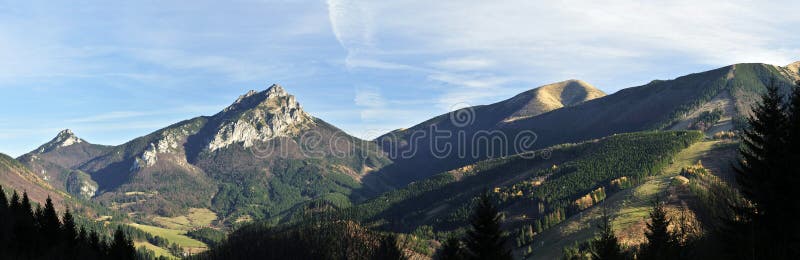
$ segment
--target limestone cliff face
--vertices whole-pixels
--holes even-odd
[[[236,143],[242,144],[245,148],[253,146],[257,141],[266,141],[278,137],[288,137],[297,135],[303,130],[307,129],[314,124],[312,116],[305,112],[293,96],[289,94],[279,85],[274,85],[262,92],[251,91],[244,95],[239,97],[235,103],[225,109],[220,113],[215,115],[221,122],[207,147],[208,151],[214,151]]]
[[[71,194],[80,198],[85,199],[91,199],[96,193],[99,187],[97,183],[92,180],[90,175],[86,173],[79,170],[75,170],[69,173],[66,183],[66,190]]]
[[[189,120],[161,130],[153,134],[154,137],[140,155],[135,158],[131,166],[130,171],[134,171],[155,165],[158,160],[158,154],[167,154],[176,155],[170,157],[177,159],[179,164],[185,165],[188,164],[185,159],[184,148],[184,144],[189,136],[196,134],[203,125],[205,121],[201,120]]]

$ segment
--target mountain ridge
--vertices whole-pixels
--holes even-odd
[[[18,159],[35,173],[58,172],[60,176],[53,186],[125,211],[161,215],[175,215],[189,207],[208,208],[220,214],[226,224],[247,216],[255,218],[276,218],[313,201],[345,206],[432,175],[496,156],[487,152],[497,147],[466,144],[463,149],[478,151],[474,158],[435,157],[432,151],[423,149],[410,158],[393,158],[392,152],[415,148],[408,140],[410,133],[436,126],[438,130],[462,131],[469,135],[490,130],[512,137],[526,130],[536,133],[535,145],[528,149],[537,149],[556,144],[578,142],[626,132],[667,129],[681,130],[698,125],[699,116],[721,107],[726,109],[716,121],[708,122],[710,131],[733,129],[770,79],[778,77],[782,84],[789,82],[800,65],[776,66],[765,64],[737,64],[666,80],[655,80],[645,85],[624,89],[609,95],[580,80],[570,80],[544,85],[499,102],[461,109],[429,119],[410,128],[394,131],[369,142],[352,136],[334,126],[305,112],[299,102],[280,85],[274,84],[262,91],[251,90],[238,97],[232,104],[212,116],[201,116],[179,122],[116,146],[94,146],[65,129],[56,138]],[[315,151],[305,141],[306,134],[314,134],[320,140],[335,140],[340,143],[324,143]],[[460,112],[470,116],[466,123],[454,121]],[[61,162],[76,151],[82,156]],[[53,157],[38,163],[46,154]],[[506,150],[500,156],[514,155]]]
[[[715,131],[732,130],[745,124],[749,110],[773,79],[783,88],[785,94],[792,87],[795,74],[782,67],[758,63],[742,63],[686,75],[670,80],[656,80],[644,85],[623,89],[612,94],[546,112],[535,116],[518,119],[502,124],[482,122],[481,118],[486,117],[486,106],[477,106],[458,110],[428,120],[404,131],[395,131],[375,139],[386,152],[414,151],[414,156],[405,158],[393,158],[394,162],[378,176],[373,176],[400,187],[440,172],[456,168],[484,159],[499,156],[512,155],[519,152],[511,141],[521,134],[532,134],[533,144],[525,149],[537,149],[557,144],[577,142],[615,134],[651,130],[664,130],[688,120],[687,128],[697,126],[705,131],[710,129]],[[434,125],[439,129],[454,129],[450,132],[466,134],[460,136],[440,137],[437,142],[450,144],[463,143],[460,149],[473,152],[473,156],[454,156],[443,158],[432,147],[434,131],[425,127]],[[713,116],[705,118],[714,122],[702,122],[698,115],[714,114],[714,110],[703,110],[704,105],[719,97],[724,99],[734,107],[717,118]],[[478,134],[485,134],[492,134],[507,138],[503,144],[463,142],[464,138],[474,141]],[[458,122],[464,114],[468,120]],[[720,123],[728,124],[722,127],[716,127]],[[414,137],[413,132],[423,132]]]
[[[247,216],[256,218],[275,217],[301,203],[313,200],[335,200],[340,205],[342,196],[348,200],[361,198],[371,191],[360,183],[360,176],[389,162],[383,158],[375,144],[348,135],[339,129],[305,112],[295,98],[279,85],[275,84],[262,91],[251,90],[240,96],[230,105],[214,115],[197,117],[179,122],[116,146],[110,146],[101,154],[81,163],[68,168],[70,179],[89,180],[97,182],[88,192],[85,186],[73,189],[77,193],[87,194],[94,189],[96,194],[87,197],[119,210],[164,216],[180,215],[189,207],[211,209],[221,215],[223,223]],[[315,138],[330,142],[311,148],[302,138],[309,133],[316,134]]]

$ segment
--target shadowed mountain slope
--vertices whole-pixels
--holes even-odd
[[[781,85],[787,94],[797,73],[794,65],[782,67],[765,64],[737,64],[704,72],[687,75],[671,80],[655,80],[645,85],[621,90],[613,94],[589,100],[533,116],[512,116],[509,121],[508,104],[530,104],[526,102],[514,102],[519,96],[493,105],[469,107],[439,116],[408,129],[392,132],[375,140],[391,155],[395,163],[373,176],[367,176],[399,187],[416,180],[420,180],[437,173],[489,158],[496,158],[541,148],[556,144],[576,142],[620,133],[664,129],[695,129],[707,131],[718,131],[734,129],[744,123],[750,107],[770,82]],[[517,105],[511,111],[524,111],[525,105]]]

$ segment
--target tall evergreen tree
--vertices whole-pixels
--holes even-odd
[[[23,194],[20,204],[20,209],[19,213],[31,218],[32,220],[33,213],[32,209],[32,205],[26,191],[24,191]]]
[[[11,217],[9,213],[10,212],[7,198],[5,192],[0,184],[0,245],[8,245],[9,234],[10,232],[9,228],[11,224]],[[9,258],[3,253],[5,252],[0,252],[0,258]]]
[[[48,196],[45,202],[45,206],[40,215],[38,221],[42,234],[47,242],[48,245],[52,244],[55,241],[60,239],[59,235],[60,231],[61,224],[59,220],[58,214],[56,212],[52,199]]]
[[[4,214],[8,209],[8,200],[4,191],[2,185],[0,185],[0,214]]]
[[[17,212],[19,211],[21,207],[20,198],[17,192],[13,190],[11,199],[9,203],[9,210],[13,212]]]
[[[800,154],[800,80],[798,80],[793,88],[788,107],[788,139],[788,147],[791,153],[795,155]],[[796,171],[799,168],[795,168]]]
[[[460,260],[465,259],[461,246],[461,241],[456,237],[454,236],[447,239],[442,246],[438,254],[438,259],[443,260]]]
[[[750,127],[744,131],[743,146],[740,152],[742,159],[740,165],[737,169],[737,181],[743,194],[756,205],[761,213],[767,213],[763,210],[773,210],[772,204],[777,202],[773,188],[779,172],[780,159],[785,150],[785,143],[787,118],[784,113],[783,98],[778,87],[772,82],[763,96],[761,101],[753,110],[753,115],[748,121]]]
[[[792,249],[789,253],[793,257],[800,257],[800,222],[795,220],[796,216],[800,216],[800,204],[791,199],[793,193],[797,187],[800,187],[800,80],[798,80],[792,90],[788,106],[787,148],[788,147],[787,159],[783,160],[788,164],[783,168],[787,170],[788,177],[784,188],[788,189],[784,192],[787,202],[785,206],[783,215],[786,221],[786,232],[790,235],[787,237],[788,247]]]
[[[600,223],[598,225],[599,233],[599,237],[592,242],[593,254],[596,259],[605,260],[610,260],[623,259],[623,255],[617,238],[614,233],[610,213],[606,207],[602,208]]]
[[[15,213],[15,223],[13,232],[16,250],[23,256],[31,259],[38,249],[38,243],[36,235],[36,228],[35,221],[29,198],[26,191],[24,193]]]
[[[78,240],[81,241],[87,241],[88,239],[88,235],[85,228],[84,227],[80,227],[78,235]],[[66,220],[65,221],[66,223]]]
[[[75,246],[76,239],[78,238],[78,235],[74,219],[68,207],[63,215],[63,224],[60,230],[64,241],[66,241],[70,247]],[[83,230],[83,228],[80,229]]]
[[[104,244],[100,239],[98,233],[94,230],[92,230],[89,235],[89,244],[92,249],[99,252],[103,252],[104,255],[106,249]]]
[[[511,255],[510,251],[506,249],[506,240],[500,228],[500,216],[497,209],[492,202],[488,192],[484,192],[479,198],[478,203],[471,217],[471,229],[467,233],[466,244],[468,253],[472,259],[494,259],[498,260],[507,259],[511,259]]]
[[[36,226],[40,228],[40,232],[41,230],[42,224],[40,221],[44,220],[44,210],[38,203],[33,211],[34,221]]]
[[[131,260],[135,259],[136,250],[134,246],[132,241],[128,239],[122,229],[118,227],[114,234],[112,242],[109,249],[109,258],[117,260]]]
[[[796,171],[796,165],[790,154],[792,137],[790,117],[793,105],[789,106],[789,117],[778,86],[771,82],[758,105],[754,107],[752,116],[749,120],[749,128],[745,130],[740,151],[741,159],[737,172],[736,179],[743,196],[750,204],[741,205],[733,204],[733,211],[737,213],[726,232],[723,236],[734,240],[727,242],[733,247],[746,251],[750,258],[759,258],[782,259],[800,257],[795,247],[797,240],[795,213],[798,207],[793,200],[797,177],[791,173]],[[746,232],[746,237],[733,232]]]
[[[641,259],[674,259],[673,237],[668,228],[670,224],[670,220],[667,216],[665,205],[660,199],[656,199],[653,203],[653,207],[650,213],[650,221],[646,225],[647,229],[645,233],[647,240],[647,244],[643,246],[643,252]]]

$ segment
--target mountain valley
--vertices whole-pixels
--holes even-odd
[[[615,214],[614,226],[626,248],[641,242],[649,200],[666,193],[671,217],[685,211],[704,229],[711,229],[720,202],[709,198],[709,192],[727,191],[721,183],[735,183],[730,165],[735,164],[740,135],[746,128],[754,106],[771,83],[780,87],[782,95],[789,95],[800,77],[799,62],[782,67],[765,64],[737,64],[625,89],[607,95],[587,82],[571,80],[541,86],[496,103],[462,108],[383,135],[373,140],[362,140],[304,111],[297,99],[277,83],[262,91],[249,91],[220,112],[181,121],[119,145],[94,145],[69,130],[60,131],[53,140],[15,159],[0,154],[0,184],[6,190],[26,191],[33,201],[44,201],[49,195],[58,207],[76,209],[87,222],[123,224],[153,235],[167,237],[192,255],[212,248],[199,230],[221,237],[251,223],[268,226],[290,227],[319,215],[344,220],[344,228],[368,237],[376,235],[361,228],[402,234],[403,241],[417,241],[411,252],[426,260],[447,234],[462,234],[469,223],[470,212],[482,193],[488,193],[502,215],[502,226],[514,239],[514,255],[518,258],[549,259],[561,257],[562,249],[593,238],[601,206]],[[141,239],[135,243],[158,251],[166,248]],[[430,229],[427,237],[415,235]],[[443,152],[440,145],[451,147]]]

